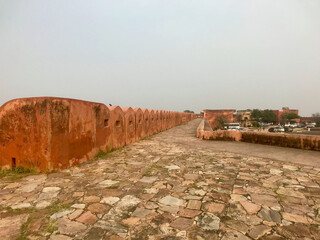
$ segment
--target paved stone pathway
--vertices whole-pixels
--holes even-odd
[[[33,175],[14,181],[4,178],[0,179],[0,239],[48,239],[57,240],[80,239],[206,239],[314,239],[320,239],[320,167],[316,167],[278,161],[234,153],[215,151],[206,148],[207,144],[194,137],[196,128],[199,123],[198,119],[185,125],[179,126],[108,154],[104,158],[56,173]]]

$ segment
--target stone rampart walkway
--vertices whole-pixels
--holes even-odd
[[[185,125],[179,126],[108,154],[100,159],[80,166],[56,173],[33,175],[12,182],[6,178],[0,179],[0,239],[50,239],[57,240],[80,239],[207,239],[315,239],[320,239],[320,167],[276,160],[243,154],[220,151],[208,145],[222,144],[217,142],[204,142],[194,137],[199,120],[195,120]]]

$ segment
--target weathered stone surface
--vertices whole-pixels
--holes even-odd
[[[113,205],[119,201],[121,199],[118,197],[107,197],[103,198],[100,202],[101,203],[110,204],[108,205]]]
[[[259,214],[263,220],[270,222],[281,223],[281,216],[278,212],[268,209],[261,209],[261,212],[260,210]]]
[[[212,213],[216,214],[220,214],[224,211],[225,207],[225,204],[221,203],[211,202],[210,203],[206,203],[204,209],[209,212]]]
[[[191,209],[198,210],[200,209],[202,204],[201,201],[197,200],[189,200],[187,206],[187,208]]]
[[[258,239],[263,236],[268,232],[272,230],[271,229],[269,226],[263,225],[257,225],[259,226],[255,226],[250,230],[249,235],[251,237],[255,239]]]
[[[251,239],[241,233],[236,231],[228,231],[222,238],[221,240],[249,240]]]
[[[23,223],[24,224],[27,220],[29,215],[27,214],[20,214],[22,215],[11,216],[13,217],[8,217],[0,219],[0,239],[7,240],[12,239],[16,239],[20,234],[20,229]]]
[[[189,209],[187,208],[182,208],[184,209],[180,209],[179,214],[179,216],[189,218],[193,218],[197,216],[201,213],[201,211]]]
[[[170,226],[177,229],[181,230],[185,230],[189,228],[193,225],[193,220],[191,219],[179,217],[180,218],[178,218],[172,222],[171,222]]]
[[[184,205],[184,200],[176,198],[177,197],[173,197],[169,195],[159,200],[160,203],[165,205],[172,206],[180,206]]]
[[[311,224],[312,222],[312,220],[308,217],[301,215],[295,214],[284,212],[282,214],[283,219],[287,220],[288,221],[300,223]]]
[[[95,223],[98,219],[96,216],[89,211],[86,212],[81,215],[81,216],[76,219],[76,221],[86,224],[90,224],[91,225]]]
[[[140,220],[140,218],[136,217],[132,217],[122,220],[122,222],[123,224],[128,226],[130,227],[134,226],[138,224]]]
[[[72,238],[65,235],[51,235],[50,238],[50,240],[72,240]]]
[[[63,218],[61,218],[57,220],[56,225],[58,228],[58,232],[59,230],[60,234],[71,235],[73,235],[77,233],[85,230],[86,228],[87,227],[83,224],[78,222],[70,221],[69,219]]]
[[[140,182],[147,183],[152,183],[156,181],[157,179],[157,177],[150,177],[144,176],[143,178],[139,180]]]
[[[100,184],[106,186],[111,186],[116,184],[120,182],[119,181],[109,180],[105,180],[99,183]]]
[[[103,159],[55,173],[41,176],[35,175],[20,179],[15,182],[5,177],[0,179],[0,234],[11,229],[14,225],[2,228],[3,219],[19,216],[23,212],[28,212],[29,220],[26,225],[18,225],[13,232],[20,235],[20,228],[27,229],[25,238],[32,240],[59,239],[84,239],[97,240],[114,238],[131,239],[172,239],[243,239],[252,238],[247,233],[264,240],[293,239],[319,239],[320,205],[319,197],[320,169],[291,163],[297,171],[282,167],[291,159],[281,161],[232,153],[208,150],[206,142],[199,141],[191,136],[192,131],[186,130],[187,124],[143,141],[124,147],[122,151],[115,151],[109,154],[107,159]],[[152,173],[152,177],[143,178],[146,172]],[[94,131],[99,131],[99,121]]]
[[[220,218],[211,213],[205,213],[201,215],[200,220],[197,225],[205,230],[218,230],[220,225]]]
[[[136,208],[134,212],[132,214],[133,217],[144,218],[152,212],[153,211],[143,208]]]
[[[260,210],[261,206],[245,201],[240,201],[240,203],[244,209],[245,209],[248,214],[255,214]]]
[[[83,202],[86,203],[95,203],[100,202],[100,197],[96,196],[88,196],[84,197],[84,198]]]
[[[88,210],[93,213],[103,213],[107,212],[110,208],[102,204],[98,203],[94,203],[88,206]]]

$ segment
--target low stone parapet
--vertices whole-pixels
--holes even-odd
[[[208,124],[207,120],[202,120],[197,129],[197,137],[206,140],[214,140],[237,141],[269,145],[285,147],[295,148],[307,150],[311,150],[320,151],[320,136],[314,136],[293,134],[260,132],[233,131],[221,130],[213,131],[212,129],[208,128]]]

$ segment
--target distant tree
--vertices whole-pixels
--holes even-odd
[[[186,113],[194,113],[194,111],[188,110],[183,111]]]
[[[259,122],[255,121],[253,121],[251,122],[253,127],[260,127],[260,126]]]
[[[267,110],[264,110],[262,114],[262,118],[263,122],[267,122],[269,123],[273,122],[273,123],[277,121],[277,118],[275,113],[271,110],[265,109]]]
[[[312,114],[312,116],[313,117],[315,122],[316,122],[316,126],[319,127],[320,127],[320,113],[316,113]]]
[[[259,120],[262,116],[262,112],[261,111],[257,109],[253,109],[252,113],[251,114],[252,119],[257,120]]]
[[[293,112],[288,112],[290,113],[283,113],[281,116],[282,123],[283,122],[289,122],[287,121],[291,122],[294,122],[293,119],[299,118],[301,117],[297,114]]]
[[[228,121],[226,117],[222,115],[218,116],[215,118],[215,125],[217,125],[217,127],[222,128],[223,128],[226,123],[228,123]]]

